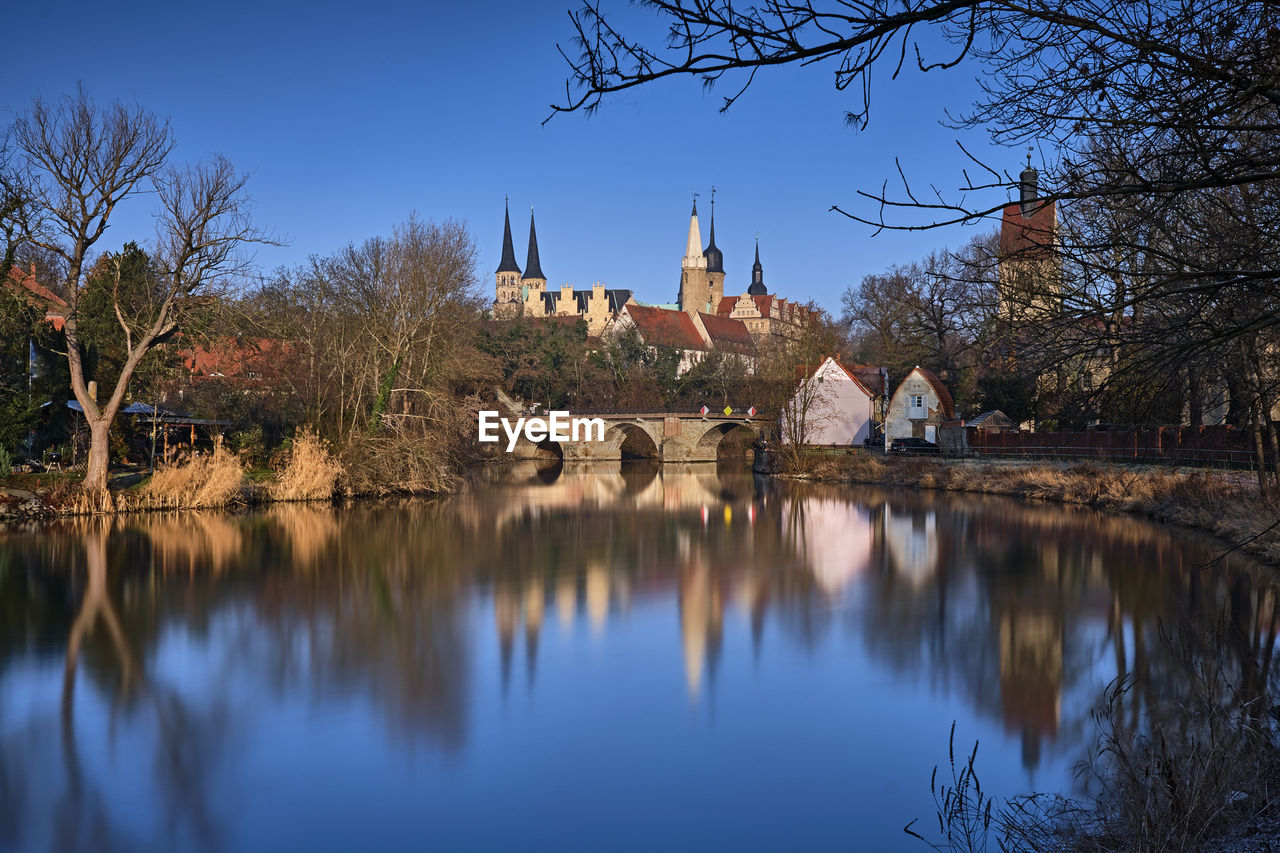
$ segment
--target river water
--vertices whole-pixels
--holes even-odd
[[[1275,592],[1265,573],[1206,539],[1120,516],[964,496],[776,483],[735,467],[631,465],[548,471],[529,465],[484,470],[467,493],[448,500],[330,506],[280,505],[244,514],[182,513],[64,524],[0,538],[0,850],[928,850],[901,829],[936,827],[929,774],[946,761],[953,722],[958,752],[979,744],[977,771],[987,791],[1082,793],[1076,766],[1094,746],[1093,707],[1117,673],[1133,678],[1120,713],[1136,715],[1157,696],[1178,695],[1180,640],[1216,624],[1229,624],[1228,666],[1250,673],[1275,644]]]

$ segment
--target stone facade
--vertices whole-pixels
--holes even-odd
[[[950,393],[936,375],[918,365],[908,374],[895,391],[890,401],[885,420],[885,449],[893,439],[901,437],[916,437],[936,442],[938,438],[938,428],[945,421],[955,418],[954,406]]]

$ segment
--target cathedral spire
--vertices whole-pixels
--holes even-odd
[[[541,270],[533,211],[531,207],[530,227],[528,253],[523,279],[547,279]]]
[[[763,269],[760,260],[758,235],[756,239],[755,256],[755,260],[752,269],[752,281],[746,292],[750,295],[767,295],[768,291],[763,281]]]
[[[685,257],[682,262],[682,268],[705,268],[707,264],[706,258],[703,256],[696,204],[696,193],[695,196],[691,216]]]
[[[496,273],[513,272],[519,275],[521,271],[515,260],[509,217],[509,204],[504,214],[504,232],[502,253],[500,264]]]
[[[710,236],[709,243],[703,254],[706,260],[708,272],[723,272],[723,255],[715,243],[714,198],[714,186],[712,190],[710,225]]]

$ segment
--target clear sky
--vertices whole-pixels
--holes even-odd
[[[423,2],[133,2],[119,3],[49,1],[16,5],[5,12],[6,50],[0,69],[0,107],[5,123],[34,96],[58,97],[82,82],[96,100],[131,99],[171,119],[180,162],[221,153],[249,174],[255,221],[289,241],[284,248],[260,248],[255,255],[263,273],[389,230],[414,211],[425,219],[465,221],[478,242],[480,283],[488,294],[500,256],[503,198],[509,194],[518,259],[523,267],[531,205],[536,211],[542,265],[551,285],[630,287],[643,302],[671,301],[676,293],[692,194],[698,192],[705,244],[710,189],[716,187],[717,242],[725,255],[727,293],[746,290],[757,232],[769,291],[839,311],[840,294],[864,275],[968,238],[974,229],[880,234],[828,210],[833,204],[856,205],[855,189],[873,189],[896,174],[893,157],[900,156],[914,184],[956,187],[965,162],[954,144],[958,134],[939,124],[945,108],[965,109],[975,92],[971,69],[890,79],[888,66],[875,82],[871,128],[855,133],[842,120],[855,94],[835,92],[829,66],[767,73],[729,112],[721,115],[719,88],[705,93],[695,79],[668,81],[616,95],[594,116],[567,114],[541,124],[563,92],[566,67],[555,46],[571,41],[570,0]],[[100,248],[149,239],[152,201],[142,197],[120,212]],[[988,149],[980,135],[964,142],[1016,172],[1020,152]],[[623,15],[648,26],[650,13],[613,0]]]

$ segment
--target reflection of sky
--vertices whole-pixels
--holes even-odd
[[[111,593],[146,675],[146,687],[122,698],[101,625],[82,653],[71,727],[84,776],[79,811],[87,839],[93,812],[118,829],[128,849],[190,849],[204,819],[213,849],[433,847],[443,849],[918,849],[900,830],[912,817],[934,826],[928,782],[933,765],[946,761],[948,728],[956,721],[958,753],[981,741],[978,764],[984,791],[1070,790],[1071,770],[1086,744],[1089,708],[1118,664],[1107,619],[1113,602],[1162,600],[1157,590],[1107,586],[1132,577],[1165,584],[1134,543],[1165,534],[1141,525],[1114,550],[1114,576],[1098,569],[1108,558],[1106,530],[1088,544],[1071,532],[1049,542],[1042,528],[921,497],[909,504],[847,490],[756,491],[741,482],[663,473],[620,482],[613,475],[546,488],[550,504],[538,507],[536,487],[479,492],[454,504],[336,511],[222,522],[235,548],[207,544],[219,565],[165,575]],[[48,850],[68,802],[61,716],[62,648],[47,644],[0,660],[0,779],[23,779],[22,846]],[[1009,699],[1009,691],[1043,689],[1026,660],[1057,667],[1052,727]],[[300,565],[254,570],[235,563],[256,546],[272,560],[289,553]],[[269,530],[307,530],[307,546],[282,549]],[[1128,615],[1119,630],[1132,665],[1135,633]],[[1042,738],[1028,762],[1027,730]]]

